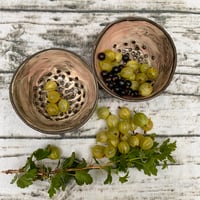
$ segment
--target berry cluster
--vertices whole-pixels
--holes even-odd
[[[135,60],[132,59],[128,53],[124,54],[110,50],[109,49],[98,54],[99,66],[101,71],[101,75],[104,81],[108,88],[115,92],[118,96],[129,96],[133,97],[138,96],[143,96],[145,97],[150,95],[153,91],[153,84],[157,78],[159,73],[157,68],[153,67],[146,63],[139,63]]]

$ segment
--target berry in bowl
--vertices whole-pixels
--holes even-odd
[[[52,134],[60,134],[78,129],[81,126],[87,121],[95,110],[98,96],[98,86],[92,71],[86,63],[78,56],[72,52],[66,50],[54,48],[56,49],[47,49],[36,53],[24,61],[15,73],[11,82],[10,89],[10,96],[11,102],[16,112],[27,125],[41,132]]]
[[[110,24],[102,31],[97,39],[93,54],[93,65],[96,76],[101,87],[113,96],[122,100],[131,101],[141,101],[150,99],[160,94],[169,84],[173,76],[176,66],[176,49],[172,39],[168,33],[159,25],[149,19],[138,17],[130,17],[118,20]]]

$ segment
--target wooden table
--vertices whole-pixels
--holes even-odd
[[[158,134],[160,141],[169,136],[172,141],[177,141],[177,149],[174,154],[177,164],[169,166],[167,170],[159,170],[158,175],[149,177],[134,169],[131,170],[129,182],[121,184],[116,180],[110,185],[103,185],[104,178],[101,173],[95,172],[93,185],[79,187],[73,183],[63,192],[58,193],[54,199],[82,200],[80,199],[111,200],[123,199],[130,200],[200,200],[200,135],[199,131],[200,119],[200,23],[200,2],[196,0],[100,0],[66,0],[46,0],[22,1],[10,0],[0,2],[0,111],[0,170],[20,168],[24,163],[28,155],[38,148],[49,144],[55,144],[61,147],[63,154],[69,154],[74,150],[87,159],[91,158],[89,153],[90,147],[94,142],[95,134],[102,124],[94,114],[86,124],[77,131],[55,136],[43,134],[30,128],[17,116],[12,107],[9,98],[9,86],[14,72],[25,58],[36,52],[47,48],[56,47],[67,49],[75,52],[84,58],[91,64],[91,54],[94,42],[98,34],[108,23],[121,17],[132,16],[148,17],[164,27],[173,39],[177,49],[177,55],[178,61],[176,71],[172,81],[168,88],[158,97],[152,100],[140,103],[129,103],[114,99],[103,91],[99,91],[98,105],[109,105],[113,111],[120,105],[126,105],[146,113],[151,116],[155,124],[154,131]],[[27,189],[20,189],[15,185],[9,184],[13,176],[0,173],[0,200],[13,200],[48,199],[48,183],[37,182]]]

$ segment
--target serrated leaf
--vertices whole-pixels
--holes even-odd
[[[128,171],[124,176],[119,177],[119,181],[122,183],[124,183],[128,181],[128,177],[129,173]]]
[[[33,184],[33,182],[37,175],[37,169],[32,169],[30,170],[24,174],[20,177],[18,178],[17,182],[17,186],[21,188],[23,188],[28,187],[28,186]]]
[[[68,158],[67,158],[63,161],[62,168],[65,169],[63,168],[68,168],[72,167],[73,164],[75,160],[75,155],[76,157],[75,152],[72,152],[71,156]]]
[[[49,149],[47,148],[43,149],[39,148],[41,149],[37,149],[34,153],[33,151],[33,155],[36,159],[37,160],[41,160],[47,158],[50,153]]]
[[[91,176],[88,172],[89,171],[83,170],[85,171],[79,170],[81,171],[76,171],[75,176],[76,183],[79,185],[87,184],[91,184],[93,181],[92,177]]]

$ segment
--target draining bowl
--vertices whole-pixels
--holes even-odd
[[[46,49],[36,53],[28,58],[19,66],[12,79],[10,87],[10,96],[11,102],[15,110],[24,122],[34,129],[44,133],[59,134],[75,130],[82,126],[91,116],[96,106],[98,95],[98,86],[92,71],[86,63],[86,62],[73,52],[67,50],[54,48],[56,49]],[[48,91],[45,90],[45,84],[50,81],[53,81],[57,86],[55,91],[59,93],[61,98],[67,100],[69,107],[65,112],[60,112],[55,115],[51,115],[47,112],[48,98]]]
[[[161,92],[165,90],[170,83],[174,74],[177,62],[176,48],[173,41],[171,37],[164,28],[153,21],[146,18],[138,17],[127,17],[115,21],[106,26],[99,35],[95,43],[92,59],[93,66],[96,76],[101,87],[111,95],[119,99],[127,101],[142,101],[151,99],[154,97],[158,96]],[[147,80],[152,86],[152,91],[148,95],[148,91],[145,95],[141,95],[136,89],[132,90],[126,90],[125,86],[123,89],[123,82],[119,82],[118,78],[115,73],[114,77],[116,81],[111,83],[108,81],[112,81],[113,75],[112,73],[103,73],[104,68],[102,69],[100,65],[101,64],[99,59],[104,59],[104,57],[99,57],[100,53],[107,51],[108,50],[114,51],[116,53],[121,53],[123,57],[124,55],[128,55],[129,59],[133,60],[137,62],[139,66],[145,64],[156,69],[158,74],[157,78],[153,81]],[[118,81],[122,86],[122,88],[118,89]],[[129,83],[127,81],[127,87],[131,86],[130,85],[130,80]],[[123,63],[117,63],[117,65],[123,65]],[[113,66],[116,65],[115,60]],[[109,71],[111,69],[108,67]]]

